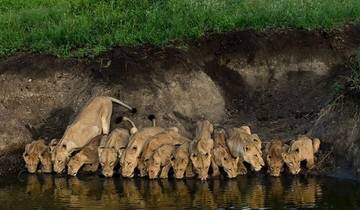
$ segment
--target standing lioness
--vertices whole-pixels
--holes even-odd
[[[111,115],[112,115],[112,102],[119,104],[136,113],[136,109],[133,108],[117,99],[110,97],[103,96],[99,96],[92,99],[82,110],[78,115],[72,124],[68,126],[62,138],[59,143],[56,147],[55,150],[54,171],[58,173],[64,172],[63,171],[71,153],[79,150],[89,143],[90,140],[99,135],[104,134],[108,134],[109,132]]]

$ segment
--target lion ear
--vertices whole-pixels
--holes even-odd
[[[287,154],[285,153],[281,153],[281,155],[283,159],[287,159]]]

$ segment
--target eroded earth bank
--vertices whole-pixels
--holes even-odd
[[[319,156],[319,171],[329,174],[338,174],[343,171],[354,174],[360,170],[360,141],[358,95],[350,92],[346,89],[351,70],[347,64],[360,45],[360,25],[347,26],[343,31],[270,30],[263,32],[249,31],[210,35],[203,39],[189,42],[185,44],[175,43],[166,47],[143,46],[136,48],[121,48],[115,49],[97,58],[82,60],[56,58],[52,56],[22,53],[0,60],[0,175],[19,172],[23,167],[21,156],[24,144],[40,137],[48,140],[61,137],[66,127],[83,105],[94,95],[107,95],[116,97],[136,107],[138,111],[134,116],[115,104],[112,120],[112,127],[128,125],[115,123],[118,116],[130,116],[139,127],[151,125],[146,116],[156,114],[160,126],[176,125],[189,137],[193,137],[196,120],[209,118],[216,126],[229,127],[248,124],[265,142],[277,137],[288,140],[299,134],[307,134],[320,138],[323,142]]]

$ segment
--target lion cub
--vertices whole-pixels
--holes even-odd
[[[47,151],[48,147],[45,143],[45,141],[41,139],[40,140],[34,141],[28,144],[26,144],[24,153],[23,154],[23,158],[25,162],[25,165],[29,173],[35,173],[37,170],[38,166],[40,162],[40,156]],[[48,165],[45,165],[45,168],[44,172],[48,172]],[[52,171],[51,168],[51,161],[50,164],[50,172]],[[47,163],[45,162],[44,162],[45,164]]]
[[[191,143],[189,151],[190,151],[190,158],[194,167],[195,170],[198,175],[198,176],[202,181],[206,180],[208,176],[208,172],[211,162],[211,152],[213,148],[214,142],[211,136],[214,130],[213,126],[209,121],[206,120],[197,122],[196,137]]]
[[[52,159],[54,151],[54,148],[59,141],[59,139],[52,139],[51,141],[44,152],[39,155],[40,162],[42,166],[41,170],[40,171],[44,173],[49,173],[53,172],[53,163]]]
[[[117,165],[119,158],[126,147],[128,143],[130,135],[129,131],[127,129],[119,128],[115,128],[110,134],[108,137],[104,136],[101,141],[100,146],[98,149],[99,161],[102,168],[102,174],[106,177],[112,177],[114,172],[114,167]]]
[[[246,172],[246,167],[242,164],[242,160],[250,164],[251,164],[252,169],[259,172],[264,165],[264,162],[262,158],[261,145],[261,141],[259,137],[255,134],[251,134],[250,128],[247,126],[243,126],[239,128],[233,128],[228,131],[229,137],[226,141],[228,147],[232,156],[240,158],[238,167],[240,173]]]
[[[223,167],[229,178],[233,178],[237,176],[238,175],[237,166],[239,159],[239,157],[235,158],[232,157],[228,148],[226,145],[225,136],[225,130],[223,129],[216,129],[214,132],[214,147],[212,151],[212,157],[211,164],[213,172],[212,176],[219,176],[220,174],[219,167]]]
[[[290,170],[290,172],[294,175],[298,174],[301,170],[300,162],[306,160],[306,168],[308,169],[312,169],[314,165],[314,155],[318,150],[320,146],[320,140],[317,138],[311,139],[304,135],[303,136],[299,136],[296,140],[291,142],[290,146],[287,152],[283,152],[282,155],[284,161],[287,166]]]
[[[283,143],[282,141],[278,140],[273,140],[265,146],[264,152],[265,154],[265,159],[268,169],[268,173],[272,176],[278,177],[283,170],[284,161],[282,157],[282,153],[288,150],[289,146]]]
[[[76,176],[81,167],[84,166],[84,170],[94,172],[96,172],[98,168],[99,162],[98,147],[102,138],[102,136],[100,135],[95,137],[90,141],[88,145],[87,145],[76,154],[72,157],[70,159],[67,165],[68,167],[68,175],[75,176]]]
[[[174,127],[170,127],[163,132],[157,134],[149,139],[145,145],[143,150],[138,168],[140,171],[140,176],[143,176],[142,177],[146,175],[147,168],[148,166],[148,162],[153,155],[156,150],[162,146],[167,144],[170,145],[180,145],[190,140],[183,136],[179,133],[178,128]]]
[[[152,127],[149,127],[141,129],[140,130],[130,137],[130,139],[128,145],[120,159],[121,170],[122,176],[127,177],[133,177],[135,168],[138,166],[141,153],[146,142],[153,136],[164,131],[164,129],[160,127]],[[156,124],[154,123],[153,122],[153,126]]]
[[[170,159],[175,147],[174,145],[163,145],[156,150],[151,158],[149,159],[148,164],[148,169],[149,179],[153,179],[157,178],[160,171],[161,170],[160,178],[168,178],[168,174],[171,167]]]
[[[186,177],[192,177],[194,176],[192,164],[189,157],[189,151],[190,141],[186,142],[179,146],[175,148],[175,150],[171,158],[170,162],[174,172],[174,174],[177,179],[182,179],[184,176],[184,172]]]
[[[102,96],[98,96],[93,98],[81,111],[75,119],[72,124],[68,126],[60,142],[55,149],[55,154],[54,171],[58,173],[62,173],[69,158],[72,153],[81,149],[90,142],[93,138],[102,134],[108,135],[110,127],[110,121],[112,113],[112,104],[113,102],[121,105],[135,112],[135,109],[117,99],[110,97]]]

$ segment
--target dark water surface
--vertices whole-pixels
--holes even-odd
[[[252,177],[239,177],[235,179],[211,179],[206,182],[201,182],[195,179],[179,180],[170,179],[166,180],[128,179],[117,178],[107,179],[96,176],[72,177],[60,177],[48,175],[26,175],[19,179],[15,177],[0,177],[0,209],[260,209],[303,209],[307,208],[322,209],[360,209],[360,184],[352,181],[329,178],[303,177],[290,177],[274,178],[262,176]]]

